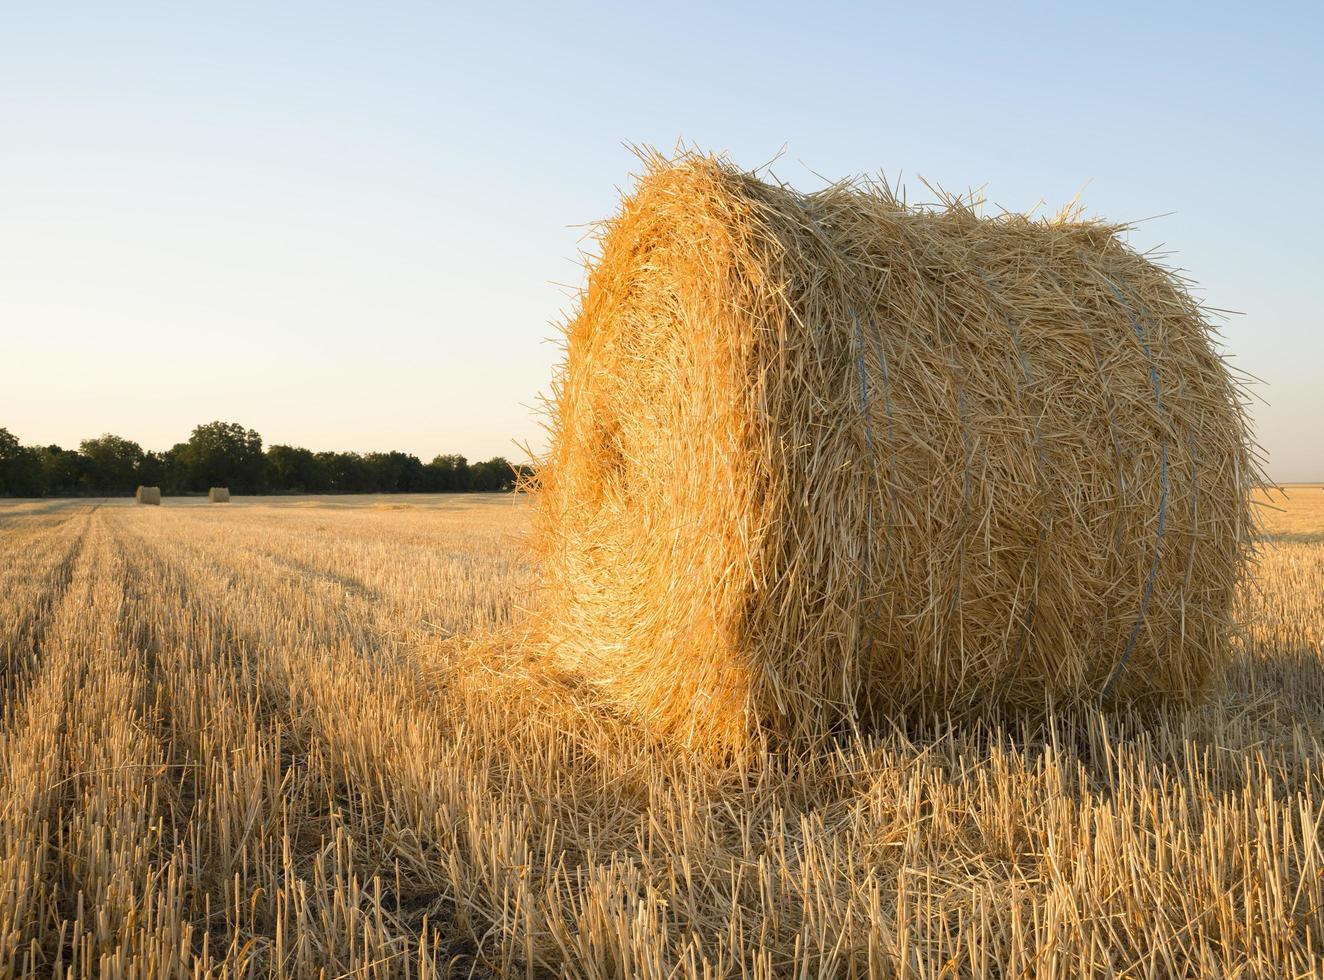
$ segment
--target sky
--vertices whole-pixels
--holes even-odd
[[[884,172],[924,199],[920,177],[954,191],[984,186],[991,205],[1055,210],[1079,192],[1091,215],[1141,222],[1128,238],[1137,249],[1159,248],[1200,284],[1202,301],[1238,313],[1219,325],[1233,365],[1257,377],[1256,432],[1277,481],[1324,480],[1324,336],[1315,289],[1324,263],[1312,197],[1324,146],[1324,18],[1318,5],[1123,4],[697,4],[187,3],[0,3],[0,423],[26,443],[67,445],[109,431],[164,450],[205,420],[240,421],[274,442],[323,448],[520,457],[519,442],[544,445],[538,407],[560,355],[556,336],[582,278],[587,226],[612,214],[638,166],[631,145],[714,149],[750,170],[776,157],[775,176],[808,191],[828,177]]]

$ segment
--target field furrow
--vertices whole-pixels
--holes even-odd
[[[0,602],[4,607],[0,619],[0,664],[3,671],[4,711],[8,710],[16,690],[33,671],[39,656],[43,635],[64,598],[85,543],[90,515],[69,510],[59,522],[29,521],[4,531],[0,552]]]

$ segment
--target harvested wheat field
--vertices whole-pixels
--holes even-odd
[[[1198,708],[1169,705],[1143,717],[1077,711],[1011,727],[971,721],[895,727],[802,757],[754,755],[723,765],[652,743],[590,689],[536,681],[515,655],[451,638],[517,622],[530,592],[523,497],[244,499],[225,509],[173,498],[158,507],[62,500],[0,504],[0,647],[5,665],[0,840],[0,976],[569,977],[1319,976],[1324,929],[1324,496],[1318,487],[1291,488],[1265,516],[1265,548],[1241,611],[1253,624],[1234,645],[1226,690]]]

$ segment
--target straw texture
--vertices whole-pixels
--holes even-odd
[[[208,498],[210,502],[217,503],[226,503],[230,502],[230,493],[228,488],[214,487],[209,489]]]
[[[606,700],[659,732],[698,745],[733,746],[758,733],[816,737],[861,720],[910,713],[1042,708],[1048,702],[1191,697],[1215,678],[1227,655],[1231,601],[1251,540],[1247,488],[1257,475],[1238,383],[1214,348],[1206,319],[1178,279],[1118,241],[1119,225],[1009,215],[985,219],[959,199],[932,210],[908,209],[886,186],[841,184],[807,196],[759,180],[715,159],[691,154],[672,161],[655,156],[620,214],[605,226],[551,399],[551,451],[541,467],[537,540],[545,588],[533,625],[536,655],[597,685]]]
[[[161,492],[159,487],[152,486],[152,487],[139,485],[135,494],[135,499],[138,504],[147,505],[160,505],[161,501]]]

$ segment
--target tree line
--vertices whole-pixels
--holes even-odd
[[[461,454],[439,455],[426,464],[414,455],[401,452],[315,452],[297,446],[273,445],[264,449],[260,434],[237,423],[215,421],[195,427],[189,439],[161,453],[143,449],[138,443],[110,433],[80,442],[79,449],[24,445],[8,430],[0,427],[0,496],[108,496],[132,494],[138,485],[159,486],[165,495],[205,492],[209,487],[224,486],[239,494],[271,493],[284,494],[510,491],[526,470],[500,457],[470,464]]]

